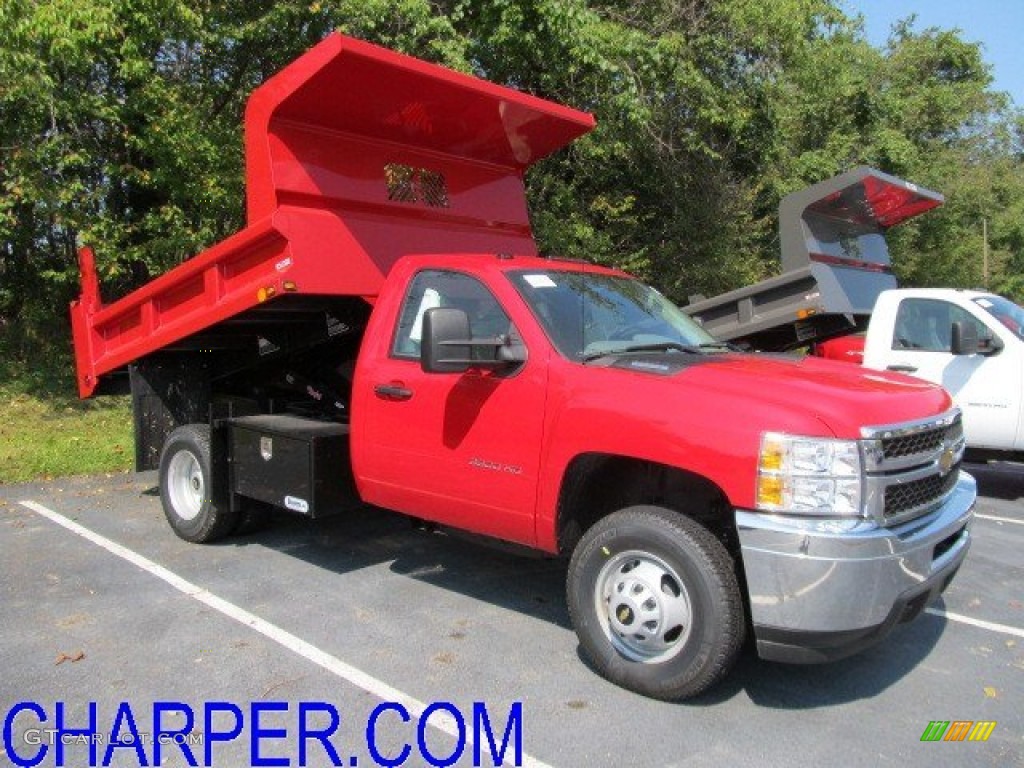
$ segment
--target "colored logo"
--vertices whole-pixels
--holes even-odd
[[[996,725],[996,721],[931,721],[926,727],[920,739],[922,741],[987,741],[991,735]]]

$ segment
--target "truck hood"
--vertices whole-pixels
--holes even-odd
[[[643,375],[662,377],[690,389],[713,394],[720,407],[728,407],[728,402],[756,402],[775,412],[800,412],[802,416],[812,415],[825,424],[839,438],[858,438],[863,426],[880,426],[922,419],[944,413],[952,407],[952,398],[940,387],[902,374],[870,370],[844,363],[794,355],[757,354],[728,354],[699,357],[689,356],[685,363],[678,354],[635,357],[615,366]]]

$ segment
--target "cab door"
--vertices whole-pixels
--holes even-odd
[[[1018,357],[1005,348],[994,353],[953,355],[951,351],[951,329],[954,322],[974,323],[979,339],[992,339],[1000,335],[986,320],[958,304],[940,299],[909,297],[901,301],[897,312],[888,369],[899,371],[942,385],[951,395],[963,413],[965,435],[969,446],[977,448],[1009,449],[1013,447],[1022,405],[1020,383],[1022,376]]]
[[[419,362],[424,313],[429,308],[447,306],[463,309],[469,315],[473,336],[519,335],[509,316],[490,290],[476,277],[457,271],[430,269],[419,271],[411,281],[392,327],[389,348],[357,374],[360,439],[358,469],[362,493],[366,501],[426,519],[525,544],[535,544],[534,521],[546,391],[546,363],[527,349],[527,362],[500,371],[472,369],[464,373],[424,373]]]

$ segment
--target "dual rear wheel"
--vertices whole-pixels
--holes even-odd
[[[189,424],[176,429],[168,436],[161,453],[159,468],[159,489],[165,515],[171,527],[180,538],[195,543],[212,542],[234,532],[242,519],[240,514],[231,510],[216,488],[212,470],[209,425]]]

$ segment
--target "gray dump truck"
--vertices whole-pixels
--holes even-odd
[[[763,351],[786,351],[865,329],[879,293],[897,286],[885,236],[888,229],[943,203],[942,195],[874,169],[862,166],[787,195],[779,205],[782,275],[711,298],[695,296],[684,309],[718,339]]]

